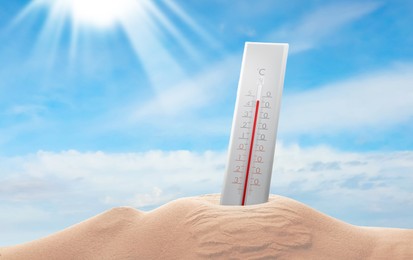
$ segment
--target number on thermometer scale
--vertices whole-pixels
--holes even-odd
[[[251,186],[259,186],[260,182],[259,178],[253,175],[261,175],[261,168],[255,165],[264,163],[262,158],[264,157],[258,154],[265,152],[265,146],[267,126],[265,121],[270,119],[268,110],[271,108],[269,99],[273,97],[270,90],[260,97],[257,96],[259,91],[257,89],[257,94],[253,96],[253,92],[249,90],[246,96],[252,98],[246,102],[244,106],[246,108],[252,108],[249,110],[243,111],[241,116],[244,120],[241,126],[242,129],[249,129],[252,133],[248,133],[243,130],[238,138],[240,140],[246,140],[250,142],[239,143],[238,148],[239,153],[237,156],[236,161],[243,163],[240,165],[236,165],[234,172],[239,175],[234,177],[233,184],[240,184],[239,191],[243,196],[243,201],[245,201],[246,192],[251,192]],[[253,155],[250,153],[255,153],[254,158],[255,158],[251,163],[250,159]],[[251,149],[251,145],[255,145],[255,149]],[[253,117],[254,114],[259,116],[259,118]],[[252,134],[254,132],[254,136],[247,136]],[[257,106],[254,107],[254,100]],[[261,99],[262,103],[258,106]],[[243,183],[246,188],[242,187]],[[251,171],[251,176],[248,175]],[[250,160],[246,160],[247,157]]]

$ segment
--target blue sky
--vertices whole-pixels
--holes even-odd
[[[12,1],[0,0],[0,183],[0,245],[19,243],[47,235],[114,206],[127,204],[143,209],[150,209],[178,197],[220,192],[224,174],[225,162],[244,41],[285,42],[290,44],[271,192],[295,198],[326,213],[354,224],[413,228],[413,151],[413,28],[413,4],[409,1],[237,1],[145,1],[141,4],[134,0],[114,1],[98,1],[62,0]]]

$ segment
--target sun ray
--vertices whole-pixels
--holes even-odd
[[[188,25],[192,28],[192,30],[200,36],[212,46],[216,47],[217,48],[219,47],[219,43],[206,31],[200,26],[177,4],[172,0],[168,1],[164,1],[163,3],[169,7],[175,14],[179,16],[181,20],[182,20]]]
[[[35,46],[35,54],[40,55],[38,54],[45,53],[49,53],[48,66],[52,66],[55,58],[56,52],[60,42],[65,22],[67,18],[67,13],[63,10],[67,9],[63,3],[56,3],[50,10],[44,26],[42,30],[39,35],[37,42]]]
[[[213,48],[217,45],[215,40],[184,11],[177,3],[170,1],[164,1],[160,2],[148,0],[32,0],[20,13],[15,19],[15,23],[22,23],[28,16],[46,10],[48,15],[35,45],[35,52],[40,55],[52,65],[55,61],[55,52],[60,47],[64,38],[66,42],[68,60],[72,63],[78,62],[80,48],[94,48],[89,46],[79,45],[81,39],[91,40],[99,33],[99,37],[111,37],[114,30],[120,30],[124,32],[136,56],[142,65],[144,72],[150,81],[153,90],[157,93],[177,82],[186,76],[186,71],[191,69],[188,64],[201,60],[200,49],[192,39],[196,37],[200,38],[205,44],[204,48]],[[169,10],[174,17],[179,19],[180,27],[164,12]],[[170,44],[175,44],[183,52],[177,53],[172,53]],[[62,33],[69,33],[69,37],[62,37]],[[193,33],[188,38],[188,30]],[[158,7],[161,2],[163,9]]]
[[[172,34],[179,43],[190,56],[195,58],[199,58],[199,53],[196,49],[187,39],[177,27],[172,23],[170,19],[157,8],[153,3],[149,2],[146,2],[147,6],[151,13],[152,14],[156,17],[156,19],[160,24],[164,28]]]
[[[146,15],[143,17],[138,18],[134,17],[130,17],[122,22],[122,27],[129,39],[135,52],[141,61],[155,89],[159,91],[178,79],[183,77],[185,73],[178,63],[168,52],[163,46],[151,29],[152,28],[146,25],[149,23],[142,23],[136,19],[142,20],[151,19]],[[161,68],[168,68],[168,77],[165,77],[165,73],[152,73],[155,72],[160,72],[165,70]]]

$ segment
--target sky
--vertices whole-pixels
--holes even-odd
[[[239,0],[235,1],[201,0],[192,1],[80,0],[0,0],[0,246],[22,243],[51,234],[115,206],[126,205],[149,211],[176,198],[220,192],[223,184],[227,153],[244,42],[284,42],[290,44],[281,108],[271,192],[293,198],[329,215],[355,225],[413,228],[413,48],[413,3],[409,1],[315,1]]]

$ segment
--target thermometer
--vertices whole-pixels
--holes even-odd
[[[263,203],[268,201],[273,163],[279,114],[288,49],[288,44],[262,43],[255,43],[247,42],[245,45],[238,88],[229,147],[229,152],[225,179],[221,199],[221,205],[247,205]]]

